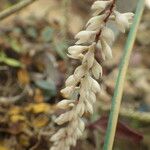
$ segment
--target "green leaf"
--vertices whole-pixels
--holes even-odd
[[[0,52],[0,62],[2,62],[10,66],[15,67],[22,67],[23,65],[21,62],[15,59],[7,57],[5,53],[4,52]]]
[[[3,61],[4,63],[10,66],[15,67],[19,67],[23,66],[21,62],[17,60],[12,58],[8,58],[6,57]]]
[[[52,40],[53,34],[53,29],[51,29],[51,28],[47,26],[47,27],[44,28],[42,32],[42,39],[46,42],[50,42]]]
[[[47,92],[52,96],[56,95],[56,86],[54,82],[55,81],[50,80],[48,81],[42,80],[38,80],[36,81],[35,82],[36,86],[37,86],[42,89],[47,93]]]
[[[26,30],[26,34],[30,37],[34,39],[37,38],[38,35],[36,29],[34,27],[30,27]]]
[[[66,43],[62,42],[61,43],[57,43],[55,47],[55,49],[57,53],[62,59],[66,59],[67,58],[66,54],[66,50],[68,46]]]
[[[4,62],[2,61],[5,59],[6,55],[4,52],[0,52],[0,62]]]
[[[15,52],[20,53],[22,50],[21,44],[15,39],[13,37],[11,40],[10,38],[10,43],[11,47]]]

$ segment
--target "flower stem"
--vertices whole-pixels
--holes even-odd
[[[145,4],[145,0],[139,0],[138,3],[135,16],[134,21],[129,34],[125,48],[123,56],[121,63],[119,67],[119,72],[115,89],[114,95],[112,101],[112,105],[111,109],[110,114],[107,131],[106,134],[104,146],[104,150],[112,150],[113,145],[115,136],[116,129],[119,113],[121,102],[123,91],[124,84],[128,67],[132,50],[134,45],[134,40],[135,42],[136,35],[138,28],[138,26],[140,22],[143,12]]]

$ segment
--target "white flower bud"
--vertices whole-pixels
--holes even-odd
[[[85,128],[85,124],[83,120],[81,119],[79,119],[79,127],[82,132],[83,132]]]
[[[93,43],[89,48],[89,51],[86,53],[82,62],[83,64],[86,63],[88,64],[86,64],[88,68],[89,70],[93,65],[95,58],[94,59],[95,45],[97,44]]]
[[[73,113],[73,111],[69,111],[65,113],[60,115],[58,118],[56,118],[55,122],[59,125],[61,125],[73,119],[76,114]]]
[[[71,137],[74,132],[73,129],[75,129],[71,126],[74,125],[74,118],[70,123],[68,127],[67,128],[67,132],[68,136],[70,136]]]
[[[134,16],[134,14],[132,13],[124,13],[122,14],[117,11],[113,12],[115,13],[115,20],[118,27],[120,31],[124,33],[127,27],[128,29],[131,24]]]
[[[78,138],[82,136],[82,134],[81,130],[77,128],[76,130],[76,134]]]
[[[71,137],[66,140],[66,145],[73,145],[75,141],[75,139]],[[70,148],[68,149],[70,150]]]
[[[99,30],[104,23],[104,21],[103,21],[106,15],[104,13],[103,15],[92,17],[88,22],[86,26],[88,28],[85,30],[92,31]]]
[[[73,137],[72,140],[72,146],[76,146],[77,140],[77,139]]]
[[[75,88],[74,86],[69,86],[61,90],[62,96],[65,98],[69,98],[72,94]]]
[[[99,77],[102,76],[102,66],[95,60],[92,68],[92,72],[95,78],[97,79],[101,78]]]
[[[94,104],[96,101],[96,97],[95,93],[91,92],[89,94],[89,98],[88,98],[91,103]]]
[[[102,49],[101,41],[99,40],[97,43],[96,48],[97,46],[97,48],[100,52],[104,61],[106,58],[105,59],[105,54]]]
[[[73,59],[77,59],[82,60],[84,56],[83,54],[75,55],[71,55],[67,54],[68,57]]]
[[[94,41],[96,36],[97,31],[96,33],[96,31],[82,31],[78,33],[75,37],[75,39],[77,39],[79,40],[75,43],[77,44],[90,43]]]
[[[72,104],[76,101],[74,100],[64,100],[60,101],[57,105],[57,107],[61,109],[65,109],[69,107],[71,103]]]
[[[83,102],[79,102],[76,108],[76,113],[80,115],[78,116],[82,116],[84,114],[85,110],[85,106]],[[80,99],[82,99],[81,96]]]
[[[94,3],[91,8],[94,12],[93,15],[97,15],[101,13],[111,2],[112,1],[98,1],[94,2]]]
[[[150,0],[146,0],[146,5],[150,10]]]
[[[94,51],[89,50],[85,55],[82,62],[83,64],[86,63],[87,65],[88,70],[89,69],[93,66],[94,60],[95,59],[94,56]]]
[[[92,87],[91,92],[92,90],[95,94],[96,93],[100,92],[101,89],[99,84],[96,80],[92,79]]]
[[[74,45],[76,46],[72,46],[68,48],[68,52],[72,55],[78,55],[86,50],[88,50],[89,47],[87,46]]]
[[[89,91],[91,89],[92,83],[92,76],[91,78],[90,74],[88,74],[82,79],[81,84],[82,86],[80,90],[82,95],[83,93],[85,96],[85,91]],[[87,93],[86,92],[86,94],[87,94]]]
[[[72,129],[76,129],[76,128],[78,125],[78,119],[76,118],[72,121],[71,125],[70,129],[71,127],[71,131]],[[74,132],[73,130],[72,135]],[[74,112],[75,114],[75,111]]]
[[[77,84],[79,80],[76,80],[74,77],[74,75],[72,75],[68,77],[65,83],[66,87],[69,86],[73,86]]]
[[[49,150],[58,150],[58,148],[56,147],[51,147],[51,149]]]
[[[63,129],[59,129],[50,139],[51,142],[52,140],[52,142],[62,138],[64,137],[66,132],[65,128],[61,128]]]
[[[90,113],[91,114],[93,114],[93,107],[91,103],[88,102],[90,101],[86,101],[86,111]]]
[[[111,59],[112,57],[112,51],[110,47],[104,39],[101,39],[102,51],[104,52],[106,60],[107,59]]]
[[[75,69],[74,74],[75,81],[76,79],[78,81],[79,80],[84,76],[85,72],[85,69],[82,64],[81,66],[79,66]]]
[[[68,117],[68,113],[66,116],[66,112],[65,114],[61,114],[55,121],[55,123],[58,123],[56,124],[61,125],[69,121]]]
[[[110,28],[106,27],[105,26],[102,30],[102,37],[109,45],[113,45],[112,44],[114,41],[115,37],[113,32]]]

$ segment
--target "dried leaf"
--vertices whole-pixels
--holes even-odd
[[[34,101],[40,103],[44,101],[44,97],[42,91],[40,89],[36,88],[35,90]]]
[[[45,115],[41,115],[37,117],[32,120],[32,125],[35,127],[39,128],[43,127],[47,125],[49,121],[49,118]]]
[[[29,146],[30,144],[30,140],[29,142],[30,138],[27,136],[22,134],[22,135],[19,136],[19,143],[24,146]]]
[[[16,135],[22,132],[24,132],[27,128],[27,124],[26,124],[23,122],[18,122],[14,123],[11,123],[9,127],[8,132],[14,135]]]
[[[21,111],[21,107],[16,106],[12,106],[14,107],[11,107],[8,113],[10,115],[16,115],[20,114],[22,110]]]
[[[116,136],[116,137],[120,139],[120,138],[124,139],[131,140],[134,142],[138,143],[143,139],[143,135],[139,133],[133,129],[129,127],[120,121],[119,121],[117,125]],[[91,130],[100,129],[101,131],[101,132],[105,133],[106,131],[107,126],[108,122],[108,117],[106,116],[102,116],[104,117],[100,117],[102,118],[98,120],[88,126],[88,128],[93,129]]]
[[[51,108],[49,107],[51,106],[45,103],[38,103],[36,104],[30,104],[27,108],[26,106],[26,111],[32,112],[36,114],[41,113],[48,113],[49,112]]]
[[[1,141],[0,143],[0,150],[9,150],[8,147],[6,147]]]
[[[21,85],[25,85],[29,84],[30,80],[29,74],[28,74],[27,70],[23,69],[22,69],[20,70],[19,70],[17,74],[18,76],[18,80]]]
[[[21,121],[25,121],[26,120],[25,116],[21,115],[14,115],[10,116],[10,118],[11,122],[15,123]]]

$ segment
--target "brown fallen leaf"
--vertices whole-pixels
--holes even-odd
[[[143,135],[139,133],[136,131],[134,130],[136,129],[131,128],[125,124],[120,121],[119,121],[117,125],[116,135],[116,139],[117,138],[121,139],[120,138],[128,140],[130,140],[136,143],[140,143],[141,140],[143,140]],[[93,130],[100,129],[101,132],[105,134],[106,132],[108,121],[108,116],[104,116],[102,117],[96,121],[89,125],[88,124],[88,128]]]
[[[16,115],[21,113],[22,109],[23,108],[16,106],[12,106],[14,107],[11,107],[8,113],[10,115]]]
[[[0,150],[9,150],[8,147],[6,147],[1,141],[0,143]]]
[[[26,135],[22,134],[19,136],[19,141],[18,142],[23,146],[29,146],[30,144],[30,140],[29,142],[30,138]]]
[[[55,105],[50,105],[47,103],[36,103],[34,104],[33,102],[31,105],[30,103],[27,107],[26,105],[25,111],[35,113],[33,114],[45,113],[49,113],[47,114],[51,113],[54,113],[56,110],[57,109]]]
[[[29,74],[28,74],[27,70],[23,69],[22,69],[20,70],[19,70],[17,74],[18,76],[18,80],[20,84],[21,85],[25,86],[25,85],[29,84],[30,80]]]
[[[10,124],[8,129],[7,130],[8,133],[15,135],[19,134],[23,132],[27,129],[27,124],[26,124],[22,122],[18,122],[16,123],[12,123]]]
[[[42,91],[38,88],[36,88],[34,94],[35,92],[34,97],[34,101],[38,103],[40,103],[44,101],[44,97]]]
[[[12,115],[11,117],[10,115],[10,120],[12,123],[16,123],[21,121],[25,121],[26,120],[25,116],[21,115]]]
[[[34,127],[39,128],[46,126],[48,124],[49,120],[48,116],[44,115],[41,115],[32,119],[32,122],[31,122]]]

